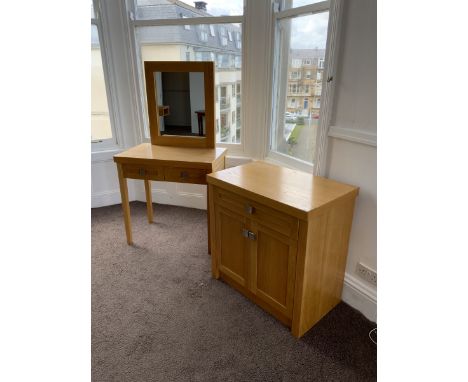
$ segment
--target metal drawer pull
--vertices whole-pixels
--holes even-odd
[[[252,232],[246,229],[243,229],[242,231],[242,235],[247,238],[251,240],[256,240],[256,236],[255,233]]]
[[[181,171],[180,176],[182,178],[188,178],[189,176],[189,175],[188,171]]]
[[[244,207],[244,209],[245,213],[252,214],[254,213],[254,207],[250,205],[246,204]]]
[[[144,176],[145,174],[145,170],[142,168],[139,169],[139,174],[140,176]]]

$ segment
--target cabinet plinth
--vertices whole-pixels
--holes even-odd
[[[213,173],[207,176],[210,198],[210,230],[212,257],[212,274],[214,278],[221,278],[291,328],[292,334],[299,338],[334,307],[341,300],[341,296],[355,199],[358,194],[359,188],[331,180],[259,161]]]

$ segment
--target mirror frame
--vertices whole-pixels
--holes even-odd
[[[145,61],[144,64],[146,87],[147,106],[149,121],[151,144],[154,145],[207,148],[215,148],[214,114],[215,103],[214,96],[214,63],[210,61],[199,62],[185,61],[187,62],[171,61]],[[159,127],[159,119],[158,106],[164,106],[157,104],[157,99],[154,74],[156,72],[204,72],[205,114],[205,136],[189,136],[161,135]]]

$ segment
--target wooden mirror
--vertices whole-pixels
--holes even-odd
[[[151,141],[152,145],[215,148],[214,116],[214,62],[146,61],[144,62],[146,85],[147,104]]]

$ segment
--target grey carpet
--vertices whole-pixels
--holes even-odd
[[[344,303],[340,304],[298,341],[285,326],[224,283],[210,278],[210,257],[207,253],[206,211],[154,204],[155,224],[147,224],[144,202],[131,202],[134,246],[126,245],[121,206],[117,205],[92,210],[92,380],[96,382],[114,381],[376,381],[376,346],[368,339],[368,333],[375,325]]]

